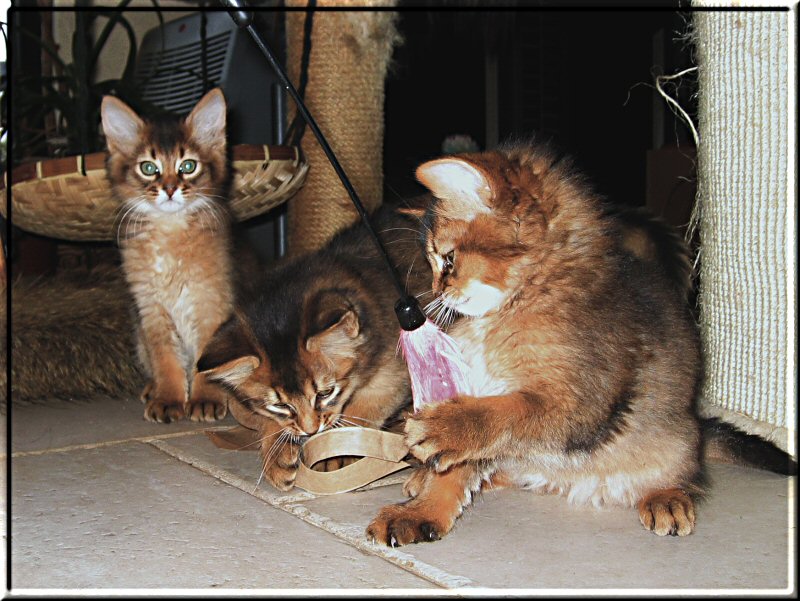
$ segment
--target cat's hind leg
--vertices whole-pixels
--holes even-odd
[[[372,541],[394,547],[412,543],[433,541],[438,540],[452,529],[457,519],[471,502],[474,494],[480,491],[486,473],[476,463],[464,463],[453,467],[445,472],[438,473],[429,468],[419,468],[426,473],[416,473],[413,477],[421,487],[415,497],[403,503],[385,506],[367,528],[366,535]]]
[[[651,492],[638,502],[638,511],[640,520],[645,528],[652,531],[659,536],[672,535],[684,536],[692,533],[695,525],[695,512],[693,499],[685,492],[678,488],[670,488]]]

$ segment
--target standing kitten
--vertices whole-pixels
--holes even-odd
[[[712,453],[721,450],[729,457],[748,449],[738,461],[784,473],[796,473],[796,463],[773,445],[714,420],[699,421],[694,405],[702,365],[698,335],[686,302],[688,264],[683,257],[668,265],[661,255],[679,240],[633,215],[604,212],[597,197],[565,161],[557,161],[543,148],[511,146],[496,151],[445,158],[422,164],[416,176],[437,197],[425,214],[425,248],[433,270],[433,286],[447,311],[464,316],[450,330],[472,368],[471,377],[478,391],[424,408],[406,422],[406,439],[412,454],[425,464],[405,484],[411,501],[383,508],[367,529],[368,538],[392,545],[435,540],[450,531],[458,517],[481,487],[512,485],[564,495],[573,503],[637,506],[642,525],[658,534],[691,534],[695,524],[695,501],[705,492],[701,460],[704,430]]]
[[[266,275],[251,299],[241,302],[234,316],[218,330],[197,364],[201,373],[228,386],[247,409],[261,418],[258,425],[265,478],[280,490],[292,489],[300,461],[302,443],[310,436],[329,428],[346,425],[382,428],[410,402],[410,387],[406,365],[397,351],[399,331],[393,308],[398,296],[385,265],[363,225],[359,223],[338,234],[325,248],[283,264]],[[415,221],[384,204],[373,217],[374,225],[413,295],[430,289],[430,269],[419,251]],[[336,469],[341,463],[340,457],[327,461],[326,469]]]
[[[109,152],[107,171],[115,194],[124,205],[119,233],[124,272],[137,306],[139,357],[151,379],[142,393],[145,419],[167,423],[187,416],[196,421],[211,421],[224,417],[227,411],[225,393],[195,374],[195,362],[207,341],[232,310],[229,217],[220,201],[228,175],[226,164],[226,104],[220,89],[214,89],[205,95],[186,118],[146,122],[120,100],[106,95],[101,106],[102,121]]]

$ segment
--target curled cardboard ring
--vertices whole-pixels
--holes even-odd
[[[402,435],[394,433],[358,427],[344,427],[321,432],[311,437],[303,446],[303,458],[296,477],[295,485],[315,494],[332,494],[354,490],[390,474],[410,466],[402,459],[409,453]],[[313,471],[310,467],[319,461],[345,455],[363,456],[353,464],[328,472]]]
[[[296,486],[314,494],[324,495],[352,491],[411,465],[403,460],[409,451],[401,434],[359,427],[343,427],[321,432],[309,438],[303,446],[302,460],[295,481]],[[207,430],[206,435],[220,448],[232,450],[258,450],[259,437],[258,433],[259,417],[247,409],[235,399],[230,399],[228,407],[232,415],[241,425],[225,430]],[[339,456],[362,456],[356,462],[331,472],[319,472],[310,468],[317,462]]]

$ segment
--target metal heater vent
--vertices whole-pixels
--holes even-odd
[[[188,112],[203,93],[203,49],[201,43],[195,42],[171,48],[166,48],[161,52],[151,52],[141,58],[137,66],[136,79],[143,84],[143,99],[174,113],[181,114]],[[206,65],[208,81],[212,87],[220,83],[229,51],[231,32],[226,32],[207,38],[206,53]]]
[[[193,12],[148,31],[143,38],[139,51],[135,77],[142,98],[150,104],[177,115],[186,115],[209,88],[220,86],[224,92],[228,108],[228,135],[230,144],[277,144],[274,123],[284,119],[283,114],[276,115],[273,100],[277,86],[277,78],[246,32],[238,28],[226,10],[211,12]],[[282,48],[282,13],[264,13],[259,20],[262,31],[274,48]],[[207,87],[203,85],[204,61]]]

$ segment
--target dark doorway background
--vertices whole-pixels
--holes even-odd
[[[386,84],[385,125],[385,178],[387,198],[412,195],[422,190],[414,181],[413,172],[419,163],[442,154],[441,143],[448,134],[468,134],[485,150],[487,143],[487,55],[496,55],[496,96],[497,116],[496,129],[499,140],[533,135],[572,155],[580,168],[589,175],[597,190],[616,202],[636,206],[646,204],[648,151],[679,145],[681,150],[692,150],[693,144],[684,125],[678,122],[652,86],[656,74],[670,74],[691,66],[690,45],[683,39],[690,16],[673,10],[572,10],[464,11],[401,11],[398,26],[404,41],[396,50]],[[684,107],[693,115],[690,81],[677,92]]]

